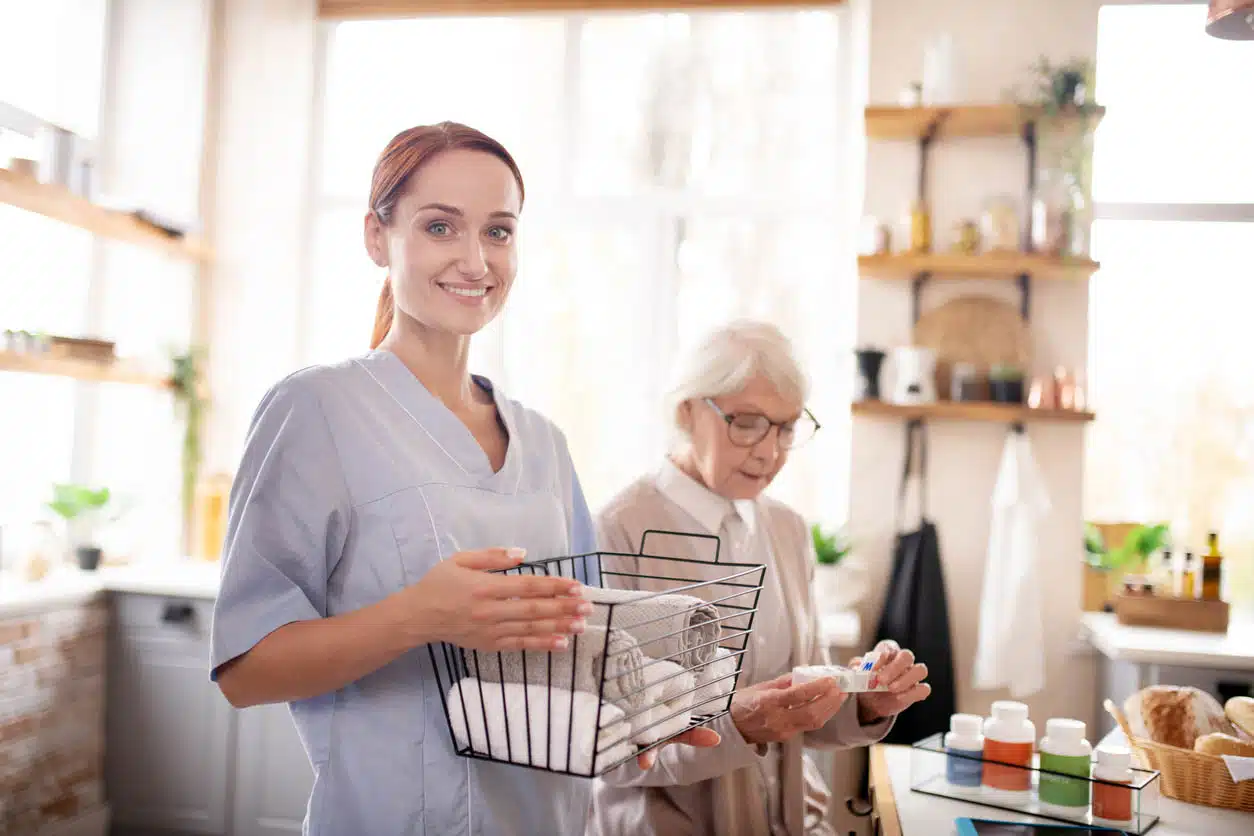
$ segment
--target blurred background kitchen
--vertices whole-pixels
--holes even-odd
[[[1221,697],[1251,692],[1254,666],[1254,330],[1249,325],[1254,258],[1254,43],[1208,35],[1206,2],[855,0],[837,3],[497,0],[0,0],[0,833],[273,834],[300,832],[311,772],[284,706],[234,711],[208,679],[207,636],[231,479],[253,409],[268,385],[299,367],[365,352],[381,277],[360,244],[370,171],[379,150],[402,127],[453,118],[489,132],[516,154],[528,185],[521,273],[504,317],[476,342],[473,366],[564,428],[593,509],[663,451],[661,396],[672,357],[707,328],[741,314],[775,321],[795,340],[811,377],[821,433],[795,456],[771,491],[813,520],[826,641],[844,658],[873,645],[890,575],[907,426],[921,420],[928,433],[926,512],[939,529],[959,711],[983,714],[1008,691],[974,678],[982,615],[1001,593],[984,585],[999,515],[999,462],[1019,437],[1029,441],[1043,503],[1034,506],[1037,570],[1044,685],[1021,697],[1037,716],[1080,718],[1094,741],[1114,725],[1100,704],[1154,683],[1193,684]],[[838,832],[869,832],[859,807],[866,753],[818,756],[836,785]]]

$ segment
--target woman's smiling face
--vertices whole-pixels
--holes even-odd
[[[410,178],[393,213],[391,226],[371,221],[367,228],[368,249],[375,262],[389,270],[398,313],[429,329],[464,336],[474,334],[490,323],[503,307],[517,272],[516,234],[521,204],[521,191],[511,168],[490,153],[457,149],[439,153],[424,163]]]

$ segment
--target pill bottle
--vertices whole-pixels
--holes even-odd
[[[950,720],[950,730],[944,737],[944,747],[947,753],[946,762],[946,778],[950,785],[959,790],[975,790],[979,788],[982,777],[984,738],[982,732],[983,718],[977,715],[967,714],[953,714]]]
[[[1028,718],[1028,709],[1025,704],[1013,701],[995,701],[992,706],[991,716],[984,722],[984,737],[982,785],[1008,803],[1025,803],[1029,800],[1032,781],[1031,761],[1036,734],[1034,725]]]
[[[1130,752],[1126,747],[1102,746],[1097,748],[1092,787],[1092,824],[1121,829],[1133,826],[1133,791],[1130,785],[1133,778]]]
[[[1082,817],[1087,811],[1090,797],[1088,777],[1090,773],[1093,749],[1085,737],[1085,723],[1079,720],[1063,718],[1050,718],[1046,724],[1046,735],[1039,743],[1039,799],[1044,811],[1069,817]],[[1068,778],[1063,775],[1073,775],[1077,778]]]

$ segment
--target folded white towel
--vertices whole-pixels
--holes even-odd
[[[694,714],[701,715],[713,714],[728,710],[730,706],[730,696],[733,692],[736,679],[735,674],[742,654],[738,652],[734,655],[730,649],[719,647],[714,661],[695,672],[698,689],[693,695],[692,704]]]
[[[584,590],[584,597],[595,604],[613,604],[612,627],[627,631],[636,639],[644,653],[651,658],[675,662],[687,669],[693,669],[713,661],[721,635],[720,614],[717,607],[691,595],[600,588],[588,586]],[[596,606],[587,620],[589,625],[604,626],[609,617],[610,607]]]
[[[558,687],[601,695],[604,700],[629,713],[648,706],[644,701],[645,677],[642,669],[650,662],[630,633],[616,628],[607,631],[604,627],[589,626],[584,633],[572,636],[571,647],[565,651],[464,652],[469,674],[487,682],[509,682]],[[603,663],[605,682],[604,692],[600,690]],[[572,689],[572,664],[574,680]]]
[[[631,731],[621,711],[613,705],[599,703],[595,695],[585,692],[516,683],[488,683],[469,677],[453,685],[449,692],[447,706],[456,745],[460,750],[468,746],[474,753],[513,763],[570,772],[591,777],[634,755],[637,749],[628,741]],[[595,732],[600,708],[600,733]],[[467,735],[467,717],[469,721],[469,739]]]
[[[632,731],[632,741],[643,746],[672,737],[686,730],[691,721],[692,694],[696,679],[695,674],[672,662],[658,661],[647,666],[643,672],[648,683],[646,701],[647,709],[629,718]]]

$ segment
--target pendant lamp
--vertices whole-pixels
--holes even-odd
[[[1254,40],[1254,0],[1210,0],[1206,31],[1209,35],[1226,40]]]

